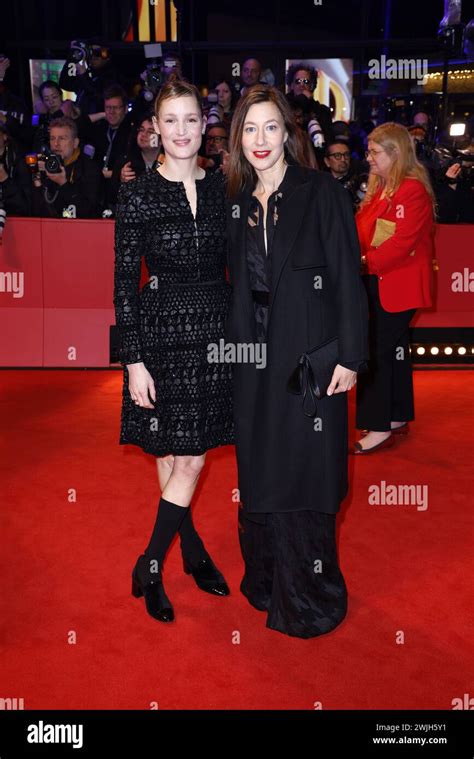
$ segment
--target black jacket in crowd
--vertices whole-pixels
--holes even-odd
[[[44,176],[42,186],[38,188],[32,186],[32,216],[62,218],[68,216],[68,209],[73,205],[75,209],[75,218],[97,218],[101,211],[101,197],[102,177],[100,169],[95,161],[81,154],[77,159],[65,167],[68,180],[65,185],[59,186]]]
[[[16,150],[11,143],[7,143],[4,153],[0,157],[0,162],[4,167],[8,176],[3,182],[0,182],[0,198],[8,216],[27,216],[30,210],[31,190],[31,186],[32,182],[30,173],[24,161],[23,157],[18,155]]]
[[[60,87],[68,91],[76,92],[77,96],[76,104],[80,109],[83,115],[100,112],[104,110],[103,92],[109,85],[120,83],[120,77],[110,61],[102,68],[95,71],[90,68],[83,74],[79,75],[74,75],[69,73],[69,68],[71,61],[66,61],[60,74],[59,83]]]

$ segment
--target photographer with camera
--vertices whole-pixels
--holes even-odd
[[[437,204],[437,218],[439,223],[449,224],[460,223],[474,223],[474,142],[470,136],[469,126],[465,125],[464,134],[451,134],[451,128],[445,129],[440,141],[433,151],[434,175],[434,188]]]
[[[104,90],[112,84],[120,82],[120,78],[111,61],[109,48],[94,44],[90,45],[82,41],[71,41],[70,52],[61,72],[59,80],[60,87],[65,90],[75,92],[77,96],[76,105],[84,116],[104,111]]]
[[[332,116],[329,108],[314,99],[314,91],[317,85],[318,73],[316,69],[308,67],[301,63],[291,65],[288,71],[286,80],[289,91],[285,97],[293,108],[305,98],[307,103],[304,112],[308,116],[305,120],[305,125],[318,155],[327,143],[334,139],[332,124]],[[322,157],[321,153],[318,157]]]
[[[136,123],[149,112],[159,92],[172,74],[179,79],[182,78],[182,63],[178,56],[172,54],[162,56],[161,48],[161,44],[157,43],[143,45],[147,62],[146,68],[140,74],[140,83],[138,86],[138,91],[134,88],[135,97],[133,101],[131,112],[132,121]]]
[[[96,163],[85,155],[81,154],[76,122],[68,117],[63,117],[50,122],[50,147],[46,154],[31,154],[25,159],[32,173],[33,182],[32,205],[32,215],[42,217],[65,218],[97,218],[99,214],[101,187],[101,173]]]
[[[225,173],[227,166],[229,155],[229,136],[223,122],[216,122],[207,125],[203,143],[203,154],[198,155],[198,165],[206,170],[210,172],[221,171]]]
[[[342,140],[331,142],[326,148],[324,162],[327,169],[331,174],[349,193],[354,212],[356,211],[358,206],[363,199],[367,188],[368,175],[368,171],[363,171],[361,162],[352,158],[348,142]]]
[[[474,223],[474,172],[472,167],[463,167],[463,158],[456,158],[448,167],[435,184],[435,192],[437,203],[437,219],[439,223],[447,224],[460,223]]]

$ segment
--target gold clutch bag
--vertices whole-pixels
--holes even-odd
[[[392,221],[379,218],[376,221],[376,225],[373,237],[371,243],[371,247],[379,247],[380,245],[391,237],[392,237],[396,230],[396,223]]]

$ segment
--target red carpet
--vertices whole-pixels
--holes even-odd
[[[1,457],[3,501],[2,557],[3,590],[1,642],[4,649],[0,697],[23,698],[25,709],[149,709],[154,701],[163,709],[313,709],[318,701],[324,709],[452,709],[452,700],[473,692],[470,602],[472,593],[472,412],[470,371],[415,371],[417,421],[411,434],[391,450],[365,458],[351,459],[354,486],[340,516],[340,560],[349,590],[349,613],[342,625],[329,635],[307,640],[286,637],[265,627],[265,615],[253,609],[239,592],[242,569],[232,492],[237,486],[233,448],[211,452],[196,502],[195,521],[233,592],[227,599],[204,595],[183,572],[176,542],[168,558],[165,579],[178,621],[166,627],[148,617],[142,601],[130,596],[130,572],[153,524],[159,493],[154,459],[135,448],[118,446],[121,373],[117,371],[3,370],[0,375],[4,443]],[[415,505],[369,505],[368,488],[384,480],[389,485],[428,485],[428,509],[421,510]]]

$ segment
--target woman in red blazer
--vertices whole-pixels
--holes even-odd
[[[356,423],[358,428],[369,431],[355,446],[354,454],[366,454],[394,445],[394,435],[408,432],[408,422],[414,419],[412,370],[409,349],[409,324],[417,309],[431,306],[434,217],[434,196],[426,170],[417,160],[413,144],[406,128],[396,123],[385,123],[370,133],[367,155],[370,171],[367,194],[356,217],[365,283],[368,295],[370,312],[369,329],[370,363],[369,371],[358,378]]]

